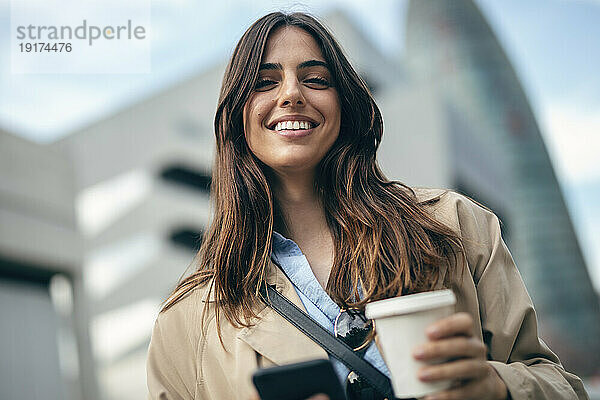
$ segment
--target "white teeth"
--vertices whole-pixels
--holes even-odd
[[[310,129],[311,127],[311,123],[307,121],[281,121],[276,124],[274,128],[276,131],[287,130]]]

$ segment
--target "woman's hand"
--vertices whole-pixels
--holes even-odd
[[[425,382],[450,379],[458,384],[446,390],[425,397],[425,400],[476,399],[487,400],[506,399],[508,395],[506,386],[495,370],[488,362],[486,358],[486,346],[474,334],[474,323],[470,314],[462,312],[438,321],[427,328],[426,333],[430,341],[414,349],[413,354],[416,360],[426,361],[440,359],[448,359],[451,360],[440,364],[423,367],[418,372],[419,379]]]

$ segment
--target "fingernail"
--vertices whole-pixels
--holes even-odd
[[[437,335],[439,332],[439,328],[435,327],[430,327],[426,329],[426,334],[430,336],[437,336]]]
[[[421,379],[426,380],[430,378],[432,376],[431,371],[430,371],[426,369],[419,371],[418,376]]]
[[[413,356],[416,358],[420,358],[424,356],[425,354],[425,352],[423,348],[421,347],[417,347],[413,352]]]

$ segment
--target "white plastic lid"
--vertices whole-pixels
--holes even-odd
[[[365,310],[366,317],[370,319],[375,319],[417,312],[440,307],[452,305],[456,304],[456,299],[452,290],[446,289],[442,290],[432,291],[403,296],[382,300],[367,304]]]

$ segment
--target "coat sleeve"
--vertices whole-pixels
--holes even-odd
[[[538,336],[537,319],[533,304],[511,255],[502,238],[498,218],[491,212],[464,198],[458,206],[459,223],[463,238],[467,260],[475,283],[484,340],[489,350],[488,359],[505,383],[512,399],[589,399],[582,382],[577,376],[565,371],[558,358]]]
[[[185,315],[185,304],[179,305],[159,314],[154,326],[148,352],[147,363],[147,384],[149,392],[148,400],[186,400],[195,398],[196,378],[196,366],[197,342],[189,328]]]

